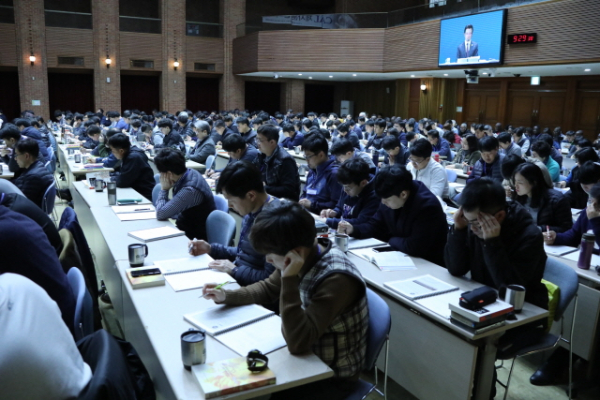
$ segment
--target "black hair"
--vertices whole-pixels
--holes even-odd
[[[93,125],[88,128],[86,133],[87,133],[88,137],[89,136],[102,133],[100,127],[96,126],[97,125]]]
[[[497,137],[498,142],[503,143],[510,143],[512,140],[512,136],[507,132],[501,132]]]
[[[268,140],[266,141],[273,141],[278,142],[279,136],[279,129],[276,127],[272,125],[262,125],[257,129],[257,134],[259,134],[263,136]]]
[[[398,137],[394,135],[389,135],[384,137],[381,143],[381,147],[385,150],[393,150],[401,146],[400,141]]]
[[[414,138],[415,138],[417,134],[415,133],[417,132],[412,131],[405,134],[407,135],[405,136],[407,141],[409,142]]]
[[[106,114],[107,118],[118,118],[120,117],[120,113],[116,111],[108,111]],[[56,111],[55,113],[55,118],[56,116]]]
[[[432,129],[428,131],[427,132],[427,136],[431,136],[431,137],[439,139],[440,138],[439,131],[436,130],[436,129]]]
[[[141,131],[144,133],[148,132],[152,132],[153,129],[151,125],[147,123],[143,123],[141,127]]]
[[[122,133],[117,133],[110,137],[108,143],[109,147],[119,149],[124,149],[128,153],[131,147],[131,143],[130,140],[128,136]]]
[[[326,155],[328,154],[328,144],[326,139],[322,135],[318,134],[314,134],[304,138],[302,145],[302,151],[308,151],[312,152],[315,156],[322,152]]]
[[[173,128],[173,122],[170,120],[166,118],[162,118],[157,124],[157,125],[159,128],[168,127],[171,131]]]
[[[538,208],[541,199],[550,187],[547,183],[540,167],[531,162],[527,162],[517,166],[512,176],[512,180],[514,183],[516,174],[518,173],[524,177],[532,186],[531,207]]]
[[[15,120],[14,124],[18,127],[22,126],[26,127],[30,127],[31,125],[29,119],[23,118],[19,118]]]
[[[594,199],[598,202],[600,202],[600,183],[596,183],[591,189],[589,193],[590,197]]]
[[[466,134],[464,137],[465,141],[466,140],[469,147],[469,152],[476,151],[478,148],[478,140],[476,136],[472,134]]]
[[[403,191],[411,189],[413,179],[411,173],[407,170],[405,166],[394,164],[396,165],[383,167],[376,176],[374,183],[376,195],[383,199],[393,196],[399,196]]]
[[[171,172],[177,175],[182,175],[187,170],[185,156],[180,150],[172,148],[163,148],[157,153],[155,157],[154,162],[158,171],[162,173]]]
[[[180,123],[187,124],[189,117],[187,113],[181,112],[177,117],[177,121]]]
[[[350,128],[350,124],[347,122],[343,122],[345,123],[342,123],[337,126],[337,130],[340,132],[349,132]]]
[[[385,129],[387,126],[387,124],[385,120],[381,118],[380,118],[375,121],[374,120],[374,125],[376,125],[380,127]]]
[[[544,159],[546,159],[550,156],[551,152],[551,146],[547,143],[543,141],[539,140],[537,140],[531,147],[531,151],[537,153],[537,155]]]
[[[580,139],[576,141],[576,145],[580,147],[580,149],[583,148],[588,147],[592,147],[592,145],[591,141],[585,138],[580,138]]]
[[[307,118],[302,121],[302,126],[306,127],[308,129],[313,126],[313,122],[309,119]]]
[[[483,152],[487,152],[491,151],[496,150],[500,147],[498,141],[495,137],[491,136],[485,136],[478,141],[479,150]]]
[[[109,138],[119,133],[122,133],[116,128],[109,128],[106,132],[106,137]]]
[[[244,117],[240,117],[236,119],[236,123],[239,125],[240,124],[244,124],[249,126],[250,124],[249,119]]]
[[[316,236],[316,229],[313,217],[301,206],[297,203],[283,200],[278,205],[269,205],[263,208],[257,217],[252,227],[249,237],[250,242],[252,246],[258,253],[265,254],[273,254],[284,256],[290,251],[298,247],[306,247],[310,248],[314,245]]]
[[[354,183],[358,185],[364,180],[369,181],[370,173],[370,168],[366,161],[359,157],[353,157],[345,161],[344,161],[338,169],[336,177],[338,181],[341,185],[345,185],[349,184]]]
[[[544,133],[538,137],[537,141],[541,141],[540,140],[545,142],[551,147],[553,147],[554,143],[554,139],[553,138],[550,134]]]
[[[458,201],[460,206],[467,212],[478,210],[482,212],[492,214],[506,208],[506,194],[504,189],[500,183],[487,177],[483,177],[469,183],[464,189]]]
[[[0,131],[0,139],[4,140],[9,139],[14,139],[18,141],[21,137],[21,133],[16,125],[9,123],[5,123]]]
[[[246,148],[246,143],[244,139],[238,134],[233,134],[227,136],[223,141],[222,146],[225,151],[230,152],[235,152],[238,150],[242,150]]]
[[[240,161],[227,165],[221,173],[218,182],[217,180],[216,192],[220,194],[225,190],[228,195],[240,198],[244,198],[249,191],[255,191],[259,193],[265,193],[262,176],[260,170],[253,164],[244,160],[240,160]]]
[[[62,116],[62,111],[60,110],[55,110],[53,114],[53,115],[55,118],[59,116]]]
[[[332,145],[330,149],[330,151],[331,155],[335,156],[347,154],[349,152],[354,151],[354,147],[350,140],[345,138],[338,138]]]
[[[591,147],[585,147],[576,151],[574,155],[578,163],[582,165],[587,161],[597,162],[600,161],[600,159],[598,155],[595,150]]]
[[[579,182],[582,184],[591,184],[600,181],[600,164],[590,161],[586,161],[579,169]]]
[[[365,125],[369,126],[374,127],[375,124],[373,120],[370,119],[366,121],[365,124]]]
[[[135,127],[136,128],[140,128],[142,124],[142,121],[139,119],[135,119],[130,122],[131,126]]]
[[[31,155],[35,160],[38,157],[40,150],[38,142],[36,140],[29,138],[25,138],[18,141],[15,146],[15,150],[17,150],[21,153],[27,153]]]
[[[422,138],[417,140],[411,145],[410,150],[410,154],[414,156],[425,158],[431,157],[433,151],[433,147],[427,139]]]
[[[501,167],[501,174],[504,179],[511,180],[514,172],[517,167],[521,164],[525,163],[525,160],[521,157],[520,157],[515,154],[510,154],[504,158]]]
[[[294,126],[292,124],[288,123],[284,123],[281,128],[283,132],[291,132],[295,131]]]

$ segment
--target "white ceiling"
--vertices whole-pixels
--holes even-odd
[[[441,69],[425,71],[381,73],[323,72],[307,72],[303,71],[289,72],[280,72],[276,71],[266,72],[258,72],[239,75],[244,76],[263,77],[274,78],[276,73],[280,78],[322,81],[384,81],[400,79],[421,78],[435,77],[436,78],[465,78],[464,69],[472,70],[477,68],[471,66],[458,69]],[[522,77],[541,76],[594,75],[600,75],[600,63],[583,63],[579,64],[570,64],[535,66],[527,66],[513,67],[503,66],[495,68],[478,68],[480,78],[483,79],[493,73],[495,77],[512,77],[516,74],[521,74]]]

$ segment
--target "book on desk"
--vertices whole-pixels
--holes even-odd
[[[431,297],[455,291],[459,289],[459,288],[434,277],[430,275],[421,276],[405,280],[401,280],[389,282],[385,282],[384,286],[412,300],[416,300],[424,298]]]

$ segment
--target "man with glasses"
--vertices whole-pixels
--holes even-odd
[[[336,177],[338,168],[338,164],[328,156],[328,144],[326,139],[319,133],[315,133],[305,138],[302,147],[308,165],[310,170],[307,176],[306,185],[300,199],[299,204],[314,213],[319,214],[324,209],[332,209],[338,202],[342,189]]]
[[[231,134],[223,140],[223,150],[227,151],[229,158],[227,165],[232,164],[240,160],[244,160],[252,163],[257,156],[259,152],[253,145],[247,144],[240,134]],[[206,176],[218,180],[221,170],[216,171],[212,169],[206,172]]]
[[[256,139],[257,146],[260,152],[254,160],[254,163],[260,171],[266,192],[275,197],[298,201],[300,193],[300,182],[298,168],[294,159],[289,153],[278,145],[279,129],[273,125],[263,125],[258,128]]]
[[[370,154],[361,151],[355,148],[349,140],[344,138],[340,138],[334,142],[331,146],[330,151],[331,155],[335,157],[336,161],[340,164],[344,163],[347,160],[354,157],[356,158],[360,158],[366,162],[370,169],[370,173],[375,174],[376,172],[376,167],[374,163]]]
[[[400,141],[399,137],[393,135],[389,135],[384,137],[381,145],[387,155],[384,161],[384,164],[391,165],[401,165],[406,166],[409,158],[409,151]]]
[[[449,185],[445,169],[442,165],[431,158],[432,150],[432,145],[428,140],[423,138],[414,142],[410,149],[409,163],[407,169],[411,174],[414,179],[423,182],[433,194],[443,199],[449,198]]]
[[[144,151],[137,147],[132,147],[128,135],[119,133],[112,136],[109,140],[108,145],[116,159],[122,161],[120,166],[115,167],[116,175],[114,179],[118,188],[127,188],[131,187],[147,199],[152,199],[152,192],[155,185],[154,174],[148,163],[148,159]]]
[[[374,183],[376,195],[381,199],[381,203],[373,217],[362,223],[354,225],[345,221],[341,221],[338,226],[338,232],[347,234],[359,239],[374,238],[387,242],[394,249],[415,257],[420,257],[439,265],[444,266],[444,248],[446,241],[448,228],[445,215],[439,201],[423,183],[412,179],[411,175],[404,166],[394,165],[382,168],[375,178]]]
[[[472,173],[467,179],[465,183],[469,184],[478,179],[484,177],[488,177],[502,184],[503,178],[501,171],[502,163],[504,159],[504,155],[499,153],[499,142],[494,136],[486,136],[481,139],[478,144],[481,155],[481,159],[475,163]]]
[[[39,150],[39,146],[36,140],[29,138],[23,138],[16,143],[14,148],[15,160],[20,168],[14,175],[13,182],[23,193],[26,197],[41,208],[45,192],[53,181],[52,175],[44,165],[38,158]]]

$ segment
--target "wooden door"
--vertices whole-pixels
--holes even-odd
[[[521,126],[528,127],[533,125],[533,120],[536,101],[536,93],[520,92],[510,92],[509,97],[507,119],[507,123],[512,125],[515,127]]]
[[[464,112],[464,121],[468,124],[476,123],[480,123],[481,115],[481,109],[484,102],[485,94],[476,92],[467,92],[466,106]]]
[[[595,139],[600,132],[600,92],[589,92],[585,93],[581,93],[578,100],[576,110],[576,120],[574,125],[576,130],[583,130],[586,137]]]
[[[488,124],[493,127],[498,122],[499,100],[499,94],[487,93],[483,99],[483,106],[481,112],[482,119],[481,123]]]
[[[537,124],[542,129],[546,127],[550,128],[552,130],[558,126],[563,126],[564,109],[566,105],[565,93],[547,93],[541,92],[539,96],[536,107],[534,116]]]

